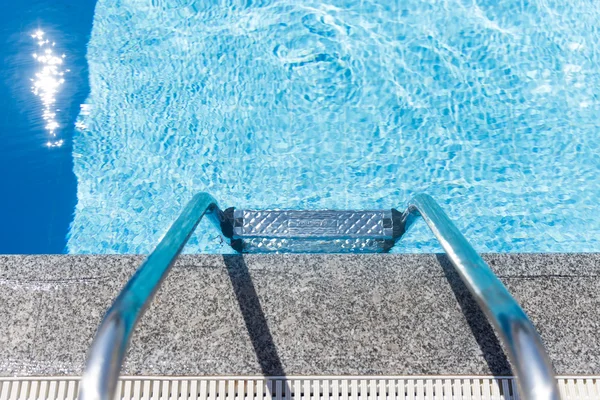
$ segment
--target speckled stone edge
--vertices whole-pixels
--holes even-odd
[[[136,331],[122,372],[134,375],[419,375],[512,374],[493,331],[443,255],[426,254],[422,255],[252,255],[244,256],[192,255],[180,257]],[[99,321],[116,294],[142,261],[144,256],[50,256],[0,256],[0,376],[75,375],[82,373],[85,355]],[[539,330],[558,373],[563,375],[600,373],[600,254],[484,254],[484,258],[521,304]]]

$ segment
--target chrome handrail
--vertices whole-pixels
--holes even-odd
[[[509,358],[516,372],[522,397],[528,400],[556,400],[560,399],[552,367],[541,340],[535,328],[524,312],[502,283],[459,231],[432,197],[421,193],[410,200],[406,211],[402,214],[400,230],[403,234],[412,224],[421,215],[448,255],[450,260],[481,308],[500,335],[501,339],[508,351]],[[155,249],[124,287],[106,314],[93,341],[80,387],[79,400],[113,400],[120,369],[134,328],[166,276],[174,262],[203,216],[208,215],[226,238],[232,239],[233,228],[218,206],[213,197],[206,193],[198,193],[188,204]]]
[[[80,385],[79,400],[113,400],[122,363],[134,328],[173,264],[203,216],[207,214],[223,233],[227,232],[226,222],[213,197],[206,193],[199,193],[190,201],[155,249],[127,283],[105,315],[99,327],[89,353],[85,371]]]
[[[432,231],[478,304],[499,334],[502,342],[507,350],[509,359],[516,373],[522,398],[529,400],[559,400],[560,398],[554,371],[541,339],[534,326],[525,313],[503,284],[460,232],[433,198],[425,194],[418,194],[409,201],[408,206],[402,217],[402,231],[406,231],[415,220],[420,215]]]

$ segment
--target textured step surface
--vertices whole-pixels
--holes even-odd
[[[231,218],[233,231],[237,244],[232,244],[236,249],[245,253],[285,252],[310,253],[361,252],[365,253],[382,252],[389,250],[400,236],[400,213],[395,210],[368,210],[364,211],[340,210],[250,210],[234,209]]]
[[[357,211],[319,210],[236,210],[233,215],[234,223],[234,233],[239,236],[246,237],[293,238],[365,238],[392,239],[393,233],[392,210]]]
[[[181,257],[136,330],[124,368],[124,374],[165,375],[387,375],[478,374],[512,375],[496,338],[444,256],[435,255],[268,255],[234,256],[198,255]],[[141,256],[0,256],[0,374],[5,376],[80,375],[90,341],[106,308],[143,259]],[[485,255],[484,257],[537,325],[559,375],[600,374],[600,255],[594,254]]]

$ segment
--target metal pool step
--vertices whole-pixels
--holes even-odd
[[[470,376],[371,376],[346,377],[334,376],[295,377],[191,377],[152,376],[148,377],[122,377],[118,381],[114,400],[464,400],[519,400],[516,378],[511,377]],[[68,377],[51,377],[47,378],[0,378],[0,400],[77,400],[80,379]],[[600,377],[557,377],[557,384],[563,400],[589,400],[600,399]]]
[[[386,210],[247,210],[230,208],[224,211],[225,216],[233,228],[232,245],[238,251],[251,253],[256,252],[385,252],[392,248],[403,232],[402,225],[402,213],[394,209]]]

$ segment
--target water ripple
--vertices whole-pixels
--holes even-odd
[[[209,191],[225,206],[264,208],[399,208],[410,195],[423,190],[436,197],[479,251],[600,251],[600,214],[596,211],[600,188],[600,105],[599,42],[600,10],[592,0],[555,3],[544,1],[418,1],[392,2],[342,0],[316,1],[230,1],[98,0],[88,54],[91,88],[89,113],[81,114],[74,140],[75,172],[78,178],[78,202],[68,244],[69,252],[149,252],[194,192]],[[407,252],[440,250],[422,223],[394,250]],[[227,252],[209,225],[201,225],[188,251]]]

